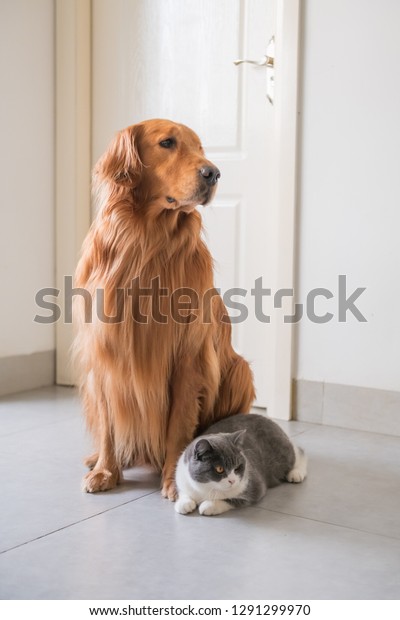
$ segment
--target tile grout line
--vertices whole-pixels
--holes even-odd
[[[393,536],[387,536],[387,535],[363,529],[358,529],[354,527],[344,525],[312,518],[294,514],[271,509],[260,506],[255,505],[254,508],[265,511],[292,517],[321,524],[328,525],[351,531],[356,532],[362,533],[375,536],[380,537],[400,543],[400,539]]]
[[[117,509],[128,504],[133,503],[151,495],[159,492],[158,490],[156,491],[152,491],[141,496],[127,501],[89,516],[46,533],[41,535],[34,538],[0,551],[0,555],[2,555],[19,548],[42,539],[84,522],[99,516],[106,513]]]

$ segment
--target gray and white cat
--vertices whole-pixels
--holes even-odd
[[[303,450],[295,446],[280,427],[273,421],[263,416],[255,414],[238,414],[222,420],[209,427],[205,434],[201,435],[190,443],[178,460],[176,471],[176,483],[179,496],[175,506],[176,511],[182,514],[191,513],[198,506],[201,515],[217,515],[233,508],[254,504],[264,496],[268,488],[278,485],[281,481],[302,482],[306,475],[307,460]]]

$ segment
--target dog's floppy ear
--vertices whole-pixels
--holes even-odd
[[[118,132],[103,155],[95,166],[94,175],[100,181],[104,181],[113,182],[118,185],[133,187],[137,185],[142,167],[137,148],[139,137],[140,128],[136,125],[131,126]]]

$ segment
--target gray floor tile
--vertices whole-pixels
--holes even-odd
[[[309,423],[297,421],[293,421],[275,420],[275,421],[285,432],[290,438],[296,437],[314,428],[318,428],[320,426],[313,423]]]
[[[75,391],[63,388],[51,388],[0,400],[0,469],[2,473],[0,531],[0,598],[163,599],[368,598],[387,599],[400,597],[399,473],[400,439],[304,423],[278,422],[309,454],[309,478],[301,485],[285,484],[271,490],[257,507],[227,513],[218,517],[184,516],[177,514],[170,503],[160,497],[158,476],[149,469],[135,468],[125,473],[127,481],[114,491],[93,495],[80,493],[80,480],[85,471],[81,458],[91,451]]]
[[[309,459],[309,476],[300,486],[285,484],[270,490],[262,501],[261,506],[273,510],[378,534],[394,537],[400,539],[400,438],[322,426],[317,426],[297,437],[295,442],[305,449]]]
[[[26,542],[128,501],[159,489],[160,485],[159,476],[150,470],[143,468],[135,468],[124,473],[124,483],[111,492],[89,495],[80,491],[81,480],[86,471],[81,459],[90,452],[90,443],[86,437],[83,422],[77,415],[70,415],[69,419],[64,417],[56,423],[36,426],[0,438],[0,470],[2,474],[0,525],[0,551]]]
[[[396,598],[399,594],[400,541],[394,540],[256,508],[233,511],[217,517],[187,516],[178,515],[171,504],[157,493],[125,505],[0,556],[0,596],[9,598],[104,599],[272,599]]]
[[[62,419],[70,419],[71,415],[80,416],[80,407],[76,390],[72,388],[56,386],[29,391],[0,398],[0,437],[41,426],[56,423]]]

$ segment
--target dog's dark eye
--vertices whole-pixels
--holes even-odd
[[[162,148],[170,149],[174,147],[175,145],[175,141],[173,138],[169,138],[169,139],[162,140],[159,144]]]

